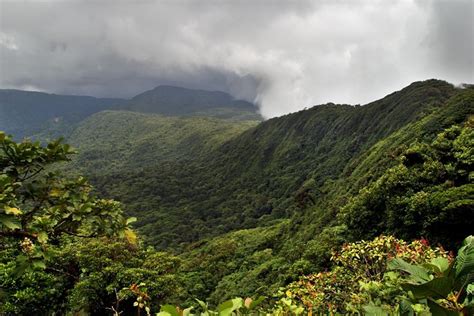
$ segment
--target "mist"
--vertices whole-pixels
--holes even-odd
[[[193,88],[226,91],[237,97],[258,103],[262,116],[269,118],[326,102],[362,104],[375,100],[414,81],[435,78],[446,80],[455,84],[474,82],[473,58],[474,54],[473,1],[260,1],[133,1],[12,1],[0,0],[0,87],[44,91],[56,93],[128,98],[161,84],[169,84]]]

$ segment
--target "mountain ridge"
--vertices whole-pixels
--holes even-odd
[[[134,215],[142,219],[138,224],[145,224],[146,234],[166,247],[167,243],[175,244],[181,241],[190,242],[210,235],[215,236],[230,230],[254,227],[273,220],[290,217],[308,206],[309,201],[322,197],[321,191],[325,184],[358,169],[358,163],[364,160],[363,154],[377,143],[403,127],[441,109],[448,100],[463,91],[444,81],[430,80],[415,83],[366,106],[357,106],[326,104],[265,121],[228,140],[199,160],[184,163],[168,163],[149,167],[135,174],[132,168],[126,174],[102,175],[94,172],[92,177],[105,193],[128,204]],[[148,199],[141,191],[160,197],[160,202],[143,206],[140,202],[142,214],[136,213],[135,201]],[[108,193],[107,184],[113,178],[118,178],[130,189],[125,196],[116,188]],[[174,227],[179,233],[171,235],[169,230],[161,231],[152,222],[169,223],[161,227]],[[177,219],[183,216],[195,220],[194,226],[191,220],[183,224]],[[167,184],[164,179],[177,179],[171,184]],[[407,143],[417,136],[410,134],[410,138],[403,141]],[[433,129],[433,135],[440,131],[439,126]],[[296,202],[300,197],[307,202]],[[168,219],[161,218],[165,212]],[[204,222],[209,228],[201,227]],[[448,122],[457,122],[453,118]],[[139,182],[132,179],[141,178]]]
[[[207,116],[236,121],[245,120],[262,120],[257,107],[253,104],[246,101],[236,99],[227,93],[218,91],[197,90],[171,86],[159,86],[151,90],[141,93],[130,99],[108,98],[100,98],[89,96],[65,95],[34,91],[28,91],[13,89],[0,89],[0,129],[12,134],[19,138],[34,136],[38,138],[46,137],[51,138],[62,136],[68,136],[79,122],[95,113],[106,110],[126,110],[145,113],[156,113],[171,116]]]

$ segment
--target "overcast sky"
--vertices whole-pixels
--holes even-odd
[[[474,82],[473,58],[474,54],[474,0],[424,1],[356,1],[325,0],[321,1],[260,1],[254,0],[232,1],[194,1],[52,0],[46,1],[0,0],[0,87],[36,90],[58,93],[103,96],[129,97],[162,84],[227,91],[238,97],[257,102],[264,116],[272,117],[326,102],[362,104],[375,100],[414,81],[436,77],[453,83]]]

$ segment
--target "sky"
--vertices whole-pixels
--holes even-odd
[[[405,0],[290,1],[252,0],[233,1],[135,0],[0,0],[0,87],[102,97],[130,97],[163,84],[230,92],[233,96],[257,103],[263,116],[269,118],[327,102],[355,104],[364,104],[382,97],[415,81],[436,78],[455,83],[474,83],[474,0]]]

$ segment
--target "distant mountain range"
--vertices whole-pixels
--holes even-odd
[[[215,91],[196,90],[170,86],[160,86],[154,89],[140,94],[129,100],[114,98],[98,98],[87,96],[59,95],[39,92],[4,89],[0,89],[0,129],[12,134],[19,138],[41,134],[53,137],[61,135],[68,135],[76,124],[95,113],[106,110],[124,110],[136,112],[154,113],[169,116],[200,116],[215,117],[232,120],[261,120],[257,107],[253,104],[246,101],[236,99],[227,93]]]
[[[427,80],[414,83],[381,99],[362,106],[329,103],[261,122],[255,106],[247,102],[236,100],[226,93],[163,86],[143,93],[129,100],[63,96],[8,90],[0,91],[0,129],[18,135],[33,135],[42,140],[55,135],[66,135],[66,141],[79,150],[70,162],[57,167],[69,175],[80,173],[89,179],[100,196],[121,201],[127,215],[139,219],[134,225],[147,245],[181,254],[186,272],[193,276],[186,283],[189,297],[207,298],[214,303],[237,296],[252,297],[255,293],[270,297],[289,282],[297,280],[302,273],[328,270],[332,250],[346,242],[371,239],[382,234],[410,240],[422,237],[453,249],[471,232],[474,224],[473,144],[474,88],[470,86],[456,87],[442,80]]]
[[[189,89],[172,86],[159,86],[154,89],[147,91],[136,96],[124,104],[121,108],[127,110],[136,112],[155,113],[173,116],[188,116],[192,115],[213,116],[227,118],[231,118],[246,113],[252,118],[256,118],[255,114],[257,113],[258,109],[254,104],[243,100],[238,100],[227,93],[219,91],[212,91]]]

